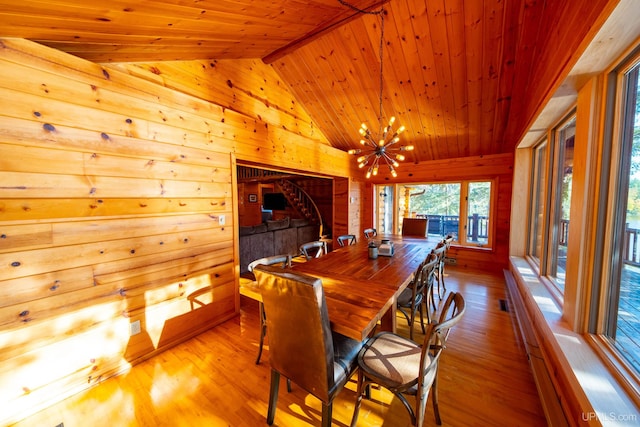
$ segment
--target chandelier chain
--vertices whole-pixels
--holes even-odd
[[[383,102],[383,57],[384,35],[384,15],[382,7],[379,14],[381,21],[381,33],[379,49],[380,68],[379,89],[379,115],[378,119],[379,123],[379,135],[382,131],[382,124]]]
[[[380,15],[380,30],[379,55],[380,66],[379,81],[379,103],[378,116],[379,128],[378,133],[381,134],[383,126],[382,124],[383,110],[383,66],[384,44],[384,9],[381,4],[380,10],[372,11],[363,10],[343,0],[338,0],[339,3],[361,14],[376,15]]]
[[[382,8],[378,11],[370,11],[361,9],[343,0],[338,0],[339,3],[359,13],[364,14],[376,15],[384,13]]]

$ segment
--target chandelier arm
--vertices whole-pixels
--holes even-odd
[[[372,148],[376,148],[377,146],[377,144],[370,134],[366,134],[365,137],[367,141],[371,146]]]
[[[385,147],[391,147],[391,146],[396,144],[399,141],[395,141],[395,138],[389,141],[389,142],[385,144]],[[399,149],[397,147],[393,147],[392,149],[397,149],[395,150]]]
[[[374,153],[371,153],[367,154],[364,161],[367,162],[376,154]]]
[[[388,165],[393,164],[393,159],[391,159],[387,153],[383,153],[382,156],[387,164]]]

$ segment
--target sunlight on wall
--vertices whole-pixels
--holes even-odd
[[[145,302],[144,320],[143,322],[145,330],[153,344],[154,348],[158,348],[159,343],[166,326],[167,320],[183,314],[202,306],[211,303],[214,299],[214,288],[212,285],[210,274],[202,274],[195,277],[167,284],[156,289],[146,290],[144,294]],[[187,299],[178,299],[176,298],[184,295],[188,296],[203,289],[206,291],[198,296],[198,301],[202,304],[197,304],[192,308]]]

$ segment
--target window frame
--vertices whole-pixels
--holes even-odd
[[[640,78],[640,47],[629,58],[607,74],[608,84],[606,89],[607,113],[610,122],[604,133],[603,173],[600,184],[606,195],[598,216],[604,224],[600,228],[603,237],[596,251],[603,261],[601,266],[594,266],[593,274],[594,280],[593,292],[589,301],[588,331],[596,348],[615,371],[636,402],[640,402],[640,371],[622,356],[621,351],[615,343],[623,265],[623,256],[630,167],[633,138],[629,144],[624,140],[626,132],[633,129],[635,99],[627,95],[629,90],[627,80],[628,73],[635,68],[636,78]]]
[[[593,288],[590,296],[585,302],[587,312],[586,331],[594,347],[602,358],[615,373],[616,377],[635,402],[640,406],[640,371],[631,364],[622,354],[621,350],[609,336],[617,321],[622,271],[623,267],[622,252],[624,244],[625,222],[629,183],[629,167],[623,163],[631,160],[630,151],[633,144],[625,145],[623,139],[625,124],[622,117],[626,118],[631,100],[627,95],[626,77],[628,72],[635,67],[640,78],[640,46],[637,46],[627,57],[605,73],[606,83],[604,97],[605,103],[602,160],[602,176],[598,184],[602,190],[598,199],[597,219],[602,226],[598,227],[597,238],[600,243],[595,249],[601,256],[593,265]],[[624,194],[620,194],[620,188],[625,189]]]
[[[574,105],[549,130],[538,142],[530,147],[531,153],[531,164],[529,193],[530,194],[528,210],[526,248],[526,256],[530,263],[536,268],[538,274],[559,303],[563,304],[564,290],[558,283],[554,274],[557,274],[557,262],[552,259],[555,255],[560,230],[562,202],[562,181],[563,177],[561,159],[564,164],[563,152],[565,140],[560,141],[560,136],[568,124],[577,120],[577,109]],[[534,256],[533,247],[537,242],[534,235],[534,218],[538,212],[534,211],[538,205],[533,200],[537,197],[535,193],[544,173],[543,188],[539,202],[543,203],[542,212],[543,218],[540,225],[543,230],[536,230],[540,233],[541,243],[539,256]],[[535,167],[537,150],[546,145],[545,163],[539,170]]]
[[[530,197],[531,205],[529,211],[527,245],[527,254],[529,258],[538,269],[539,275],[545,268],[546,257],[544,255],[546,246],[547,236],[546,230],[549,228],[549,221],[548,208],[550,204],[548,186],[549,178],[548,173],[550,160],[551,142],[546,134],[545,136],[532,146],[532,160]],[[540,204],[542,205],[540,223],[537,222]],[[539,252],[536,257],[532,254],[535,248]],[[540,237],[540,245],[538,249],[537,235]],[[544,149],[544,152],[539,156],[539,149]],[[543,164],[539,164],[540,159],[544,160]],[[541,180],[542,176],[546,179]]]
[[[557,279],[558,269],[557,255],[560,236],[562,209],[562,181],[564,177],[563,169],[566,151],[565,139],[563,133],[572,121],[575,124],[577,117],[577,108],[573,107],[552,129],[552,156],[551,160],[547,166],[550,168],[549,183],[549,203],[550,208],[547,218],[547,235],[545,253],[546,259],[544,263],[544,274],[555,289],[555,292],[560,295],[564,295],[564,289],[565,285],[560,286]]]

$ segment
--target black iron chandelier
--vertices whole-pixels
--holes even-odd
[[[347,153],[359,156],[357,159],[359,169],[368,166],[366,178],[377,175],[378,171],[381,166],[386,166],[393,177],[397,176],[396,168],[399,166],[399,161],[405,160],[405,156],[401,153],[404,151],[410,151],[414,149],[413,145],[401,146],[395,146],[400,140],[399,135],[405,130],[405,126],[400,126],[397,130],[393,131],[393,126],[396,120],[394,116],[390,118],[387,125],[383,127],[382,121],[383,85],[383,57],[384,35],[384,8],[374,12],[362,10],[351,5],[342,0],[337,0],[342,4],[361,13],[380,16],[381,24],[379,51],[380,68],[379,93],[379,114],[378,119],[380,124],[377,138],[374,137],[370,129],[362,122],[359,132],[362,138],[359,142],[364,148],[352,149]]]

